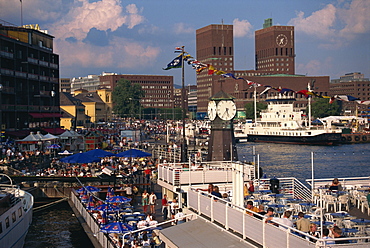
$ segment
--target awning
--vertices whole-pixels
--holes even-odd
[[[220,231],[223,230],[211,223],[200,218],[199,218],[174,226],[160,230],[159,236],[168,246],[173,247],[200,247],[204,248],[225,247],[232,247],[234,248],[241,247],[245,248],[250,247],[256,247],[252,245],[243,241],[243,239],[239,238],[235,235],[230,234],[227,230]]]
[[[65,132],[66,130],[56,127],[57,128],[48,128],[42,129],[48,133],[50,133],[54,135],[59,135]]]
[[[59,118],[63,116],[59,113],[28,113],[34,118],[54,118],[52,117]]]

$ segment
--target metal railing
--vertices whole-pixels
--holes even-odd
[[[196,168],[192,168],[192,166],[187,163],[173,163],[159,164],[158,169],[158,179],[164,181],[168,183],[176,186],[183,185],[204,184],[215,183],[231,183],[233,179],[233,172],[235,169],[233,165],[236,162],[229,162],[225,161],[221,163],[217,163],[209,162],[202,163]],[[244,167],[244,180],[249,181],[255,177],[255,165],[245,164]]]
[[[281,225],[278,227],[270,224],[263,220],[263,216],[252,212],[254,216],[247,214],[249,210],[239,207],[221,199],[193,189],[189,189],[187,193],[188,199],[188,208],[200,215],[206,216],[212,223],[217,222],[217,226],[223,226],[225,230],[233,229],[233,232],[239,233],[243,239],[249,239],[265,247],[313,247],[328,247],[323,239],[318,239],[308,234],[287,226]],[[330,247],[370,247],[366,241],[369,237],[349,237],[342,240],[351,240],[352,243],[345,245],[330,245]],[[306,238],[310,238],[317,241],[316,243],[311,242]]]
[[[113,244],[110,238],[108,238],[108,235],[102,232],[100,232],[100,226],[96,221],[90,214],[86,209],[85,207],[78,198],[78,197],[72,190],[71,192],[71,196],[70,198],[74,205],[76,209],[86,222],[86,223],[97,240],[103,248],[116,248],[116,245]]]

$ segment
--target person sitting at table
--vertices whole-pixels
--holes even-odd
[[[334,178],[331,185],[330,184],[329,190],[334,191],[342,191],[343,189],[338,179],[339,178]]]
[[[253,206],[253,201],[247,201],[247,203],[246,208],[250,211],[246,211],[247,214],[252,216],[254,215],[253,212],[258,213],[259,209],[257,207]]]
[[[285,226],[292,227],[293,227],[293,222],[289,219],[292,213],[292,212],[288,210],[289,211],[285,211],[284,214],[283,218],[275,217],[270,217],[266,218],[266,224],[269,221],[271,221],[277,224],[278,224],[280,229],[287,229],[287,227]]]
[[[153,226],[158,224],[158,221],[157,221],[155,216],[152,216],[152,218],[148,223],[149,226]]]
[[[322,239],[327,240],[329,241],[325,241],[325,244],[328,245],[335,244],[335,242],[332,237],[329,236],[330,231],[325,226],[323,229],[323,235]]]
[[[218,186],[214,186],[213,188],[213,192],[212,190],[211,195],[215,196],[219,198],[222,198],[222,196],[220,192],[219,191],[219,187]],[[215,200],[217,200],[216,198]]]
[[[260,215],[254,215],[256,218],[261,219],[262,219],[262,216],[264,216],[268,213],[265,211],[265,206],[262,204],[261,203],[258,207],[258,214]]]
[[[309,230],[308,234],[314,237],[319,238],[320,238],[320,234],[317,230],[317,225],[313,223],[311,223],[309,227],[310,230]],[[312,238],[307,237],[308,240],[315,243],[317,242],[317,240]],[[329,234],[329,230],[327,229],[328,230],[328,234]]]
[[[308,219],[304,218],[304,214],[303,212],[299,212],[298,215],[298,220],[296,221],[296,225],[297,229],[303,232],[309,232],[310,230],[310,221]]]
[[[139,229],[143,228],[147,226],[147,221],[145,220],[140,220],[139,222],[138,220],[137,227]]]
[[[332,230],[332,233],[335,239],[338,238],[344,238],[346,237],[342,235],[342,230],[338,226],[334,226],[331,230]],[[349,240],[337,240],[336,239],[335,244],[345,244],[349,243]]]

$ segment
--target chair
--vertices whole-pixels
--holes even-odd
[[[340,195],[338,198],[339,209],[337,210],[342,211],[342,207],[344,206],[346,211],[349,211],[349,196],[347,195]]]
[[[353,222],[352,222],[349,220],[343,220],[342,223],[342,225],[346,228],[350,229],[353,228],[354,225]]]
[[[330,206],[334,207],[333,208],[333,212],[336,212],[336,208],[337,202],[336,198],[332,195],[324,195],[324,200],[326,211],[330,212]]]

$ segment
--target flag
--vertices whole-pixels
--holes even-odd
[[[338,96],[337,94],[336,98],[340,100],[347,101],[352,101],[359,100],[361,99],[352,96],[346,95],[340,95]]]
[[[209,65],[208,68],[208,75],[212,75],[215,71],[215,68],[211,65]]]
[[[231,73],[225,73],[220,76],[222,76],[226,78],[226,77],[230,77],[236,79],[235,75]]]
[[[172,60],[167,66],[166,68],[161,68],[164,70],[168,70],[174,68],[182,68],[182,54]]]
[[[216,75],[222,75],[226,73],[226,72],[220,70],[216,70],[215,74],[216,72]]]
[[[265,93],[266,92],[272,88],[269,86],[265,86],[266,88],[259,94],[261,95]]]
[[[295,92],[293,90],[286,88],[282,88],[280,91],[281,94],[284,94],[288,92]]]
[[[357,103],[366,105],[370,105],[370,100],[360,101],[362,100],[356,100]]]
[[[329,104],[331,104],[335,101],[335,97],[331,97],[329,101]]]

